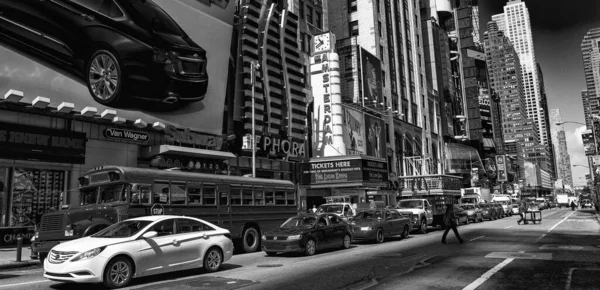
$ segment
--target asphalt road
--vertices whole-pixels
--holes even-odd
[[[287,254],[268,258],[264,253],[238,254],[225,264],[222,271],[211,275],[205,274],[200,270],[143,278],[134,281],[128,289],[158,290],[163,289],[345,289],[353,290],[374,289],[586,289],[600,289],[600,223],[595,213],[590,210],[551,209],[543,211],[543,223],[523,225],[516,225],[517,217],[460,226],[458,230],[465,241],[461,246],[450,231],[446,245],[441,244],[441,230],[433,229],[426,235],[412,234],[408,239],[392,238],[381,244],[362,242],[353,244],[352,249],[321,252],[312,257]],[[41,267],[0,272],[0,289],[102,289],[96,285],[65,284],[44,280]]]

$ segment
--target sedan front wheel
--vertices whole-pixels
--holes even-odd
[[[130,283],[132,276],[132,265],[128,258],[122,257],[116,257],[109,262],[106,267],[104,273],[103,282],[104,286],[110,289],[120,288],[126,286]]]
[[[305,254],[308,256],[313,256],[316,252],[316,243],[314,239],[310,239],[308,240],[307,240],[305,248]]]
[[[376,243],[383,243],[384,241],[384,234],[383,229],[379,228],[376,233]]]
[[[94,99],[101,104],[111,106],[117,105],[120,101],[123,77],[121,68],[117,57],[112,52],[102,49],[95,52],[91,57],[87,65],[87,83],[88,89]]]
[[[350,248],[351,244],[351,238],[349,234],[345,234],[343,238],[343,243],[342,248],[345,249],[346,249]]]

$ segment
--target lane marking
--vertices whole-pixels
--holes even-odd
[[[503,228],[506,229],[513,227],[512,225],[510,226]]]
[[[49,280],[38,280],[40,281],[35,281],[19,283],[4,285],[0,285],[0,288],[5,288],[9,287],[25,285],[29,284],[33,284],[47,282],[53,282]]]
[[[541,239],[542,239],[547,235],[545,234],[541,235],[534,243],[539,243]]]
[[[481,285],[486,281],[493,275],[500,270],[505,266],[510,263],[515,259],[513,258],[507,258],[501,263],[497,265],[493,268],[489,270],[472,283],[466,286],[463,290],[473,290],[480,286]]]
[[[572,211],[571,214],[570,214],[562,220],[556,224],[550,229],[548,230],[548,234],[549,233],[561,223],[565,221],[567,219],[574,213],[576,212],[574,211]]]
[[[470,243],[472,241],[476,241],[474,240],[480,239],[486,236],[484,234],[483,236],[477,237],[470,240],[469,239]]]

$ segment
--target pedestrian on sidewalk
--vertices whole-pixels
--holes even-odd
[[[525,217],[524,217],[526,210],[526,206],[524,202],[521,202],[519,205],[519,213],[520,219],[516,222],[520,225],[521,222],[523,222]],[[525,223],[526,224],[527,224],[526,220]]]
[[[442,244],[446,244],[446,237],[450,229],[452,229],[456,237],[462,245],[463,241],[459,234],[457,230],[457,221],[456,214],[454,210],[454,205],[452,204],[447,204],[447,208],[445,213],[444,216],[445,230],[442,237]]]

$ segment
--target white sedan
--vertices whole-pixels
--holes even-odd
[[[181,216],[147,216],[123,221],[112,225],[94,235],[63,243],[53,247],[44,263],[44,277],[51,280],[65,282],[102,283],[109,288],[126,287],[133,278],[180,270],[202,267],[209,273],[219,270],[223,262],[229,260],[233,253],[233,245],[229,231],[199,219]]]

